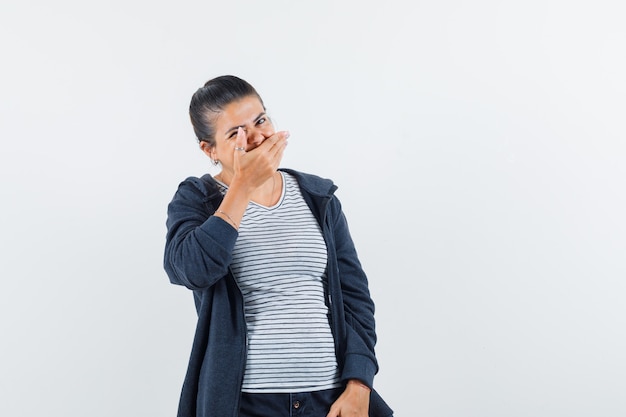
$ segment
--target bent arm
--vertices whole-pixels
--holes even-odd
[[[172,284],[182,285],[193,290],[198,290],[210,287],[227,274],[232,258],[232,252],[238,235],[237,231],[222,218],[214,216],[204,201],[205,197],[201,191],[189,180],[182,182],[168,207],[167,230],[164,258],[164,267]]]

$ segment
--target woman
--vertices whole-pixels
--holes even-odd
[[[275,131],[259,95],[249,83],[235,76],[222,76],[209,81],[193,95],[190,106],[190,117],[202,151],[222,170],[215,176],[191,177],[182,182],[168,207],[167,231],[164,266],[171,282],[192,289],[199,318],[179,407],[178,417],[204,416],[229,417],[272,416],[392,416],[392,411],[371,387],[378,368],[375,356],[374,306],[370,297],[366,277],[360,266],[339,201],[333,195],[336,188],[330,180],[278,167],[287,144],[288,132]]]

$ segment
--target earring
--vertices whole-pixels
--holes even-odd
[[[216,159],[213,159],[211,160],[214,166],[217,166],[219,163],[220,162]]]

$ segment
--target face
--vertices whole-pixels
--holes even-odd
[[[232,166],[233,156],[238,127],[242,127],[247,136],[246,151],[250,151],[260,145],[263,141],[271,136],[275,133],[273,125],[267,116],[265,110],[257,96],[248,96],[227,105],[214,121],[215,133],[215,146],[211,147],[207,142],[201,142],[201,148],[211,159],[220,161],[224,170],[231,170]]]

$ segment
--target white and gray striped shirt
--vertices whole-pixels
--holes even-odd
[[[290,175],[282,172],[284,187],[280,200],[274,207],[267,207],[251,202],[248,206],[239,228],[239,235],[234,248],[231,269],[243,293],[248,331],[248,354],[242,390],[246,392],[300,392],[320,390],[340,386],[332,334],[330,328],[324,293],[325,272],[327,260],[326,246],[318,224],[303,198],[296,180]],[[223,192],[227,190],[226,185],[220,184]]]

